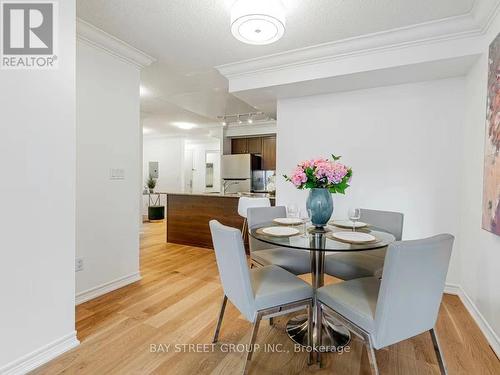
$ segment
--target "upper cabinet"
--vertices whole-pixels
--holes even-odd
[[[276,136],[271,136],[267,137],[262,137],[262,169],[267,170],[276,170]]]
[[[246,154],[248,153],[262,155],[262,170],[276,170],[276,136],[265,136],[263,137],[235,138],[231,138],[231,154]]]
[[[248,150],[248,143],[247,138],[233,138],[231,141],[231,153],[234,154],[244,154],[249,153]]]
[[[261,155],[262,153],[262,146],[263,142],[261,137],[255,137],[253,138],[247,138],[247,142],[248,153]]]

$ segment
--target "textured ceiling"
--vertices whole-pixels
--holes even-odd
[[[77,0],[77,16],[156,58],[158,62],[143,71],[142,82],[150,91],[150,97],[144,99],[142,108],[146,115],[159,115],[157,106],[146,102],[158,99],[176,106],[181,114],[188,116],[201,116],[213,121],[217,115],[253,111],[251,107],[227,93],[227,82],[214,70],[214,66],[337,40],[464,14],[471,10],[474,0],[282,0],[287,10],[287,24],[285,36],[279,41],[271,45],[263,46],[246,45],[234,39],[230,32],[230,10],[233,0]],[[172,116],[175,111],[170,107],[168,116]]]
[[[77,0],[77,15],[102,29],[163,61],[180,67],[190,72],[240,60],[346,38],[467,13],[472,7],[474,0],[282,0],[287,10],[287,28],[283,39],[274,44],[266,46],[255,46],[242,44],[233,38],[229,30],[230,10],[233,0]]]

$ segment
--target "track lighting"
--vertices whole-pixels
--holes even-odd
[[[231,124],[253,124],[256,122],[268,121],[271,120],[271,117],[263,112],[249,112],[251,113],[228,114],[217,117],[223,127]]]

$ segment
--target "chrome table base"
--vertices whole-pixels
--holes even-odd
[[[313,337],[314,342],[321,347],[321,351],[326,352],[335,352],[341,350],[341,348],[349,344],[351,337],[348,329],[344,326],[336,322],[330,317],[323,313],[323,318],[322,327],[323,331],[322,338],[322,343],[317,343],[317,331],[315,326]],[[296,343],[305,347],[307,347],[307,330],[308,324],[307,319],[307,315],[298,315],[288,321],[286,328],[288,336]]]
[[[314,324],[313,337],[314,347],[322,351],[337,351],[350,342],[350,334],[347,328],[339,323],[335,322],[330,316],[323,314],[323,318],[321,323],[322,329],[322,343],[317,342],[317,336],[318,329],[317,314],[314,310],[313,319],[313,326]],[[314,292],[313,301],[314,307],[318,303],[316,294],[316,290],[324,285],[324,275],[325,245],[326,237],[323,235],[328,231],[323,228],[315,228],[310,231],[311,235],[310,242],[311,254],[311,267],[312,285]],[[286,329],[289,336],[293,341],[303,346],[307,346],[307,330],[308,324],[306,315],[302,315],[294,318],[289,321]]]

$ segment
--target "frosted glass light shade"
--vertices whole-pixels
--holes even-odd
[[[285,9],[280,0],[237,0],[231,10],[231,31],[235,38],[247,44],[261,45],[270,44],[277,41],[284,35],[286,18],[285,17]]]

